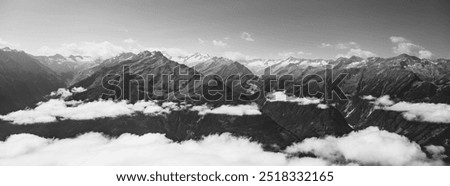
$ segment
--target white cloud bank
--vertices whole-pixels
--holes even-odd
[[[384,109],[402,112],[405,119],[415,121],[422,121],[436,123],[450,123],[450,105],[438,103],[439,104],[429,103],[416,103],[400,102]]]
[[[213,40],[212,42],[214,46],[221,47],[226,47],[228,44],[223,41],[219,40]]]
[[[47,139],[29,134],[18,134],[10,136],[6,141],[0,143],[0,165],[269,165],[333,165],[337,164],[344,165],[351,164],[370,165],[374,164],[385,165],[438,165],[442,163],[439,159],[427,158],[418,145],[401,136],[374,128],[370,128],[363,131],[352,133],[342,138],[328,137],[323,139],[311,138],[287,148],[286,152],[270,152],[264,151],[260,144],[245,138],[234,137],[229,134],[215,135],[210,135],[199,141],[190,140],[178,143],[174,142],[160,134],[148,134],[141,136],[129,134],[124,134],[117,138],[110,139],[98,133],[88,133],[72,139]],[[301,157],[294,155],[300,152],[313,152],[318,157]],[[431,151],[437,153],[442,153],[441,147],[432,146]],[[436,153],[433,157],[443,157]]]
[[[241,35],[241,39],[248,41],[252,41],[251,42],[255,41],[252,37],[252,35],[250,33],[246,32],[242,32]]]
[[[26,134],[20,134],[11,136],[4,142],[0,142],[0,165],[312,165],[326,165],[326,162],[318,158],[288,158],[284,153],[265,152],[259,143],[251,142],[247,139],[234,137],[228,134],[216,135],[211,135],[199,141],[194,141],[190,140],[179,143],[174,142],[166,138],[161,134],[148,134],[141,136],[128,134],[124,134],[116,139],[109,139],[98,133],[88,133],[73,139],[64,139],[60,140],[46,139],[34,135]]]
[[[212,108],[205,105],[197,106],[193,106],[191,110],[198,111],[199,115],[214,114],[223,114],[240,116],[247,115],[260,115],[262,114],[259,109],[257,103],[252,103],[254,104],[244,105],[223,105],[219,107],[215,108]]]
[[[427,59],[431,58],[433,54],[428,50],[427,50],[423,47],[419,45],[413,44],[412,42],[405,38],[397,36],[391,36],[390,39],[392,43],[396,44],[395,48],[394,46],[393,48],[393,52],[396,54],[403,54],[403,53],[416,56],[420,58],[427,58]]]
[[[167,102],[159,103],[155,101],[140,101],[134,104],[131,104],[126,101],[100,100],[91,102],[73,101],[67,101],[63,100],[74,93],[64,89],[60,89],[56,92],[52,93],[53,96],[59,95],[63,99],[52,99],[46,102],[42,102],[38,103],[37,107],[33,109],[28,109],[16,111],[5,115],[0,115],[0,120],[10,121],[15,124],[23,124],[46,123],[55,122],[59,120],[89,120],[101,118],[112,118],[120,116],[129,116],[137,113],[138,112],[148,115],[154,115],[167,114],[173,111],[185,109],[188,109],[192,111],[198,111],[199,115],[214,114],[234,115],[238,116],[249,115],[260,115],[261,113],[257,105],[256,104],[246,105],[225,105],[215,108],[209,107],[205,105],[197,106],[188,105],[181,103]],[[74,91],[86,91],[81,88],[75,88]]]
[[[286,149],[286,152],[291,153],[311,153],[328,161],[336,163],[353,163],[365,165],[440,165],[444,163],[439,159],[429,159],[418,144],[410,141],[405,137],[397,134],[381,130],[375,127],[370,127],[364,130],[350,133],[346,136],[340,138],[331,136],[322,139],[316,138],[310,138],[305,140],[300,143],[292,145]],[[442,149],[437,148],[435,145],[430,153],[442,153]],[[440,157],[436,154],[433,154],[434,157]]]
[[[285,93],[281,91],[277,91],[272,93],[267,96],[267,101],[272,102],[294,102],[299,104],[300,105],[305,105],[316,104],[318,108],[323,109],[327,109],[328,107],[329,106],[325,104],[321,104],[322,100],[314,97],[295,97],[286,95]]]
[[[436,123],[445,123],[450,124],[450,105],[441,103],[411,103],[402,101],[397,103],[391,100],[389,95],[385,95],[378,98],[369,95],[361,97],[366,100],[370,100],[374,104],[376,109],[381,109],[402,112],[403,117],[408,120],[413,121],[418,121]]]

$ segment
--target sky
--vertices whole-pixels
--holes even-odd
[[[377,56],[390,57],[405,53],[424,58],[450,58],[450,1],[446,0],[418,1],[414,0],[321,0],[242,0],[238,1],[202,0],[180,0],[156,1],[152,0],[120,1],[85,0],[0,0],[0,47],[7,46],[25,51],[35,55],[51,55],[55,53],[110,57],[121,51],[164,50],[173,55],[185,55],[197,52],[236,59],[267,58],[284,58],[289,56],[305,58],[332,58],[355,55],[363,57]]]

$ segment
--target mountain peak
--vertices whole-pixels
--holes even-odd
[[[356,56],[351,56],[349,59],[353,61],[362,61],[363,59],[363,58]]]
[[[8,47],[5,47],[0,50],[7,51],[12,51],[14,50]]]
[[[153,51],[151,52],[147,50],[141,52],[137,55],[142,58],[145,57],[165,57],[163,53],[159,51]]]
[[[404,53],[402,54],[401,54],[395,57],[395,58],[400,59],[420,59],[415,56],[409,55],[405,53]]]
[[[287,62],[288,61],[298,60],[299,59],[292,56],[288,56],[290,57],[286,58]]]

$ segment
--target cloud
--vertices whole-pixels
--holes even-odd
[[[319,104],[323,101],[322,100],[317,98],[311,97],[302,97],[302,98],[290,96],[286,95],[284,92],[278,91],[276,92],[270,93],[267,97],[267,101],[272,102],[295,102],[301,105]],[[320,105],[319,108],[324,108],[324,105]]]
[[[337,164],[355,163],[365,165],[441,165],[444,163],[439,159],[429,159],[417,143],[409,141],[406,137],[396,134],[381,130],[375,127],[370,127],[360,131],[354,132],[342,137],[336,137],[330,136],[323,138],[310,138],[286,148],[286,153],[311,153],[318,157]]]
[[[429,146],[425,146],[426,151],[431,154],[432,158],[436,159],[440,159],[447,158],[447,155],[445,155],[445,148],[443,146],[427,145]]]
[[[252,103],[254,104],[244,105],[223,105],[219,107],[215,108],[212,108],[205,105],[198,106],[194,106],[191,110],[198,111],[199,115],[214,114],[222,114],[239,116],[248,115],[261,115],[261,113],[256,103]]]
[[[221,47],[226,47],[227,45],[228,44],[220,40],[213,40],[212,42],[214,46]]]
[[[29,134],[16,134],[9,137],[4,142],[0,142],[0,165],[129,165],[175,165],[179,166],[194,165],[198,166],[205,165],[239,165],[264,165],[268,166],[291,165],[295,166],[302,165],[352,165],[356,164],[365,165],[441,165],[443,161],[439,160],[442,147],[436,146],[426,148],[433,152],[433,158],[427,158],[425,154],[416,143],[412,142],[401,136],[372,127],[362,131],[350,133],[349,135],[339,138],[329,136],[322,139],[310,138],[289,147],[284,152],[265,152],[260,144],[243,137],[235,137],[229,134],[211,135],[197,141],[191,140],[180,142],[171,141],[162,134],[146,134],[141,136],[129,134],[124,134],[116,138],[109,138],[97,133],[89,133],[70,139],[48,139]],[[311,153],[318,157],[303,157],[295,156],[299,153]]]
[[[349,42],[345,42],[347,43],[342,42],[334,44],[328,43],[322,43],[318,46],[321,48],[324,48],[331,47],[342,50],[346,49],[355,48],[360,48],[358,44],[355,42],[351,41]]]
[[[436,103],[416,103],[400,102],[391,106],[383,109],[388,110],[402,112],[405,119],[415,121],[420,121],[436,123],[450,123],[450,105],[440,103],[434,104]]]
[[[290,51],[288,52],[282,52],[278,53],[278,57],[279,56],[282,58],[295,57],[299,57],[312,55],[312,53],[310,53],[302,51],[294,52]]]
[[[54,91],[50,93],[50,96],[56,96],[62,99],[68,98],[69,97],[73,95],[73,93],[69,90],[64,88],[60,88],[56,91]]]
[[[417,45],[413,43],[409,40],[405,38],[397,36],[391,36],[390,39],[392,43],[396,44],[397,45],[393,47],[393,52],[396,54],[401,54],[406,53],[404,54],[412,55],[416,56],[420,58],[431,58],[433,54],[428,50],[427,50],[423,47],[419,45]]]
[[[174,47],[153,47],[149,48],[145,48],[145,50],[152,51],[160,51],[164,54],[169,58],[176,57],[174,58],[182,56],[183,57],[192,55],[192,53],[182,49]]]
[[[131,38],[126,38],[128,39],[123,40],[123,42],[129,44],[133,44],[137,43],[137,41]]]
[[[377,98],[371,95],[365,95],[367,96],[363,96],[362,99],[367,100],[373,100],[377,99]]]
[[[52,93],[51,96],[61,96],[61,99],[52,99],[46,102],[42,102],[38,103],[36,108],[16,111],[5,115],[0,115],[0,120],[10,121],[15,124],[20,124],[27,125],[25,124],[46,123],[55,122],[59,120],[90,120],[100,118],[105,118],[109,117],[112,118],[120,116],[129,116],[139,112],[149,115],[157,115],[170,113],[171,111],[176,110],[186,109],[187,105],[168,102],[160,103],[153,101],[140,101],[134,104],[131,104],[126,101],[100,100],[91,102],[71,101],[65,101],[64,99],[79,91],[83,91],[85,89],[77,88],[71,92],[65,89],[60,89],[56,92]]]
[[[241,34],[241,38],[244,40],[254,42],[252,41],[256,41],[252,38],[252,35],[250,33],[246,32],[242,32]]]
[[[319,47],[324,48],[334,46],[332,44],[328,43],[321,43]]]
[[[278,53],[278,57],[279,56],[282,58],[287,58],[292,56],[292,58],[295,54],[295,52],[282,52]]]
[[[10,113],[4,116],[0,116],[0,119],[4,120],[11,121],[16,124],[24,124],[43,123],[56,122],[57,118],[74,120],[88,120],[92,119],[110,117],[114,117],[124,115],[130,115],[134,113],[132,105],[128,105],[125,101],[118,102],[108,101],[97,101],[86,103],[80,103],[76,105],[72,105],[67,103],[63,100],[52,99],[47,102],[41,103],[34,109],[26,110],[22,110]]]
[[[395,102],[391,100],[389,95],[385,95],[375,99],[375,101],[371,102],[377,106],[382,106],[380,107],[386,106],[390,106],[394,104]],[[366,98],[367,100],[367,97]]]
[[[319,46],[322,48],[331,47],[333,47],[339,50],[346,50],[348,49],[347,53],[343,54],[342,53],[337,55],[336,54],[336,58],[343,57],[349,58],[353,56],[357,56],[362,58],[366,58],[376,56],[376,54],[370,51],[365,50],[361,49],[358,43],[351,41],[350,42],[333,44],[327,43],[323,43]]]
[[[200,38],[198,38],[198,41],[200,45],[204,45],[206,41]]]
[[[72,93],[80,93],[85,91],[88,90],[82,87],[73,87],[71,90]]]
[[[57,122],[59,120],[90,120],[100,118],[112,118],[120,116],[130,116],[138,112],[148,115],[158,115],[171,113],[172,111],[179,110],[187,110],[199,112],[199,115],[212,114],[234,115],[238,116],[247,115],[260,115],[261,113],[257,105],[256,104],[244,105],[225,105],[215,108],[204,105],[198,106],[187,105],[182,103],[149,101],[140,101],[134,104],[131,104],[126,101],[100,100],[90,102],[74,101],[65,101],[64,99],[69,97],[78,92],[86,90],[82,88],[75,88],[70,91],[66,89],[60,89],[57,91],[52,93],[51,96],[60,96],[62,99],[51,99],[46,102],[41,102],[33,109],[28,109],[12,112],[5,115],[0,115],[1,120],[9,121],[15,124],[25,125],[29,124]]]
[[[232,60],[238,61],[239,60],[249,60],[254,59],[254,57],[243,54],[239,52],[231,51],[227,51],[223,53],[223,57],[228,58]]]
[[[355,42],[350,42],[346,43],[339,43],[334,46],[338,49],[345,50],[343,49],[356,48],[360,48],[358,44]]]
[[[395,36],[391,36],[390,38],[391,42],[396,43],[409,42],[409,41],[402,37]]]
[[[1,38],[0,39],[0,48],[8,47],[13,48],[15,48],[21,45],[18,44],[16,43],[9,42]]]
[[[105,59],[113,57],[121,53],[128,51],[128,50],[120,46],[114,44],[107,41],[102,42],[91,42],[69,43],[65,43],[61,46],[56,48],[52,48],[47,46],[44,46],[38,49],[36,55],[49,55],[60,54],[64,56],[74,55],[89,56],[95,58]]]
[[[363,58],[373,57],[377,55],[376,54],[372,52],[364,50],[357,48],[352,48],[345,54],[338,54],[336,57],[336,58],[343,57],[349,58],[353,56],[357,56]]]
[[[47,139],[28,134],[19,134],[10,136],[5,142],[0,142],[0,164],[3,165],[175,165],[179,166],[186,165],[327,165],[327,162],[317,158],[304,158],[290,157],[283,153],[270,152],[264,151],[260,144],[254,142],[250,142],[249,139],[234,137],[229,134],[215,135],[208,136],[201,140],[197,141],[190,140],[178,143],[168,139],[162,134],[148,134],[141,136],[128,134],[124,134],[117,138],[110,139],[98,133],[88,133],[73,139]]]
[[[300,51],[296,53],[299,55],[312,55],[312,53],[304,52],[305,51]]]
[[[436,123],[450,123],[450,105],[441,103],[411,103],[402,101],[397,103],[391,100],[389,95],[385,95],[378,98],[374,97],[370,95],[368,96],[363,96],[363,99],[370,100],[374,100],[370,102],[376,105],[375,109],[381,109],[402,112],[403,117],[407,120],[414,121],[418,121]]]

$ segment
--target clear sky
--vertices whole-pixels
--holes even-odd
[[[310,58],[334,58],[341,55],[346,56],[350,55],[390,57],[402,53],[408,53],[419,56],[437,58],[441,57],[450,58],[450,0],[363,0],[220,0],[167,0],[155,1],[151,0],[141,1],[59,0],[0,0],[0,45],[13,47],[34,54],[68,53],[103,56],[122,50],[162,49],[175,53],[188,53],[199,52],[217,56],[276,58],[290,56]]]

